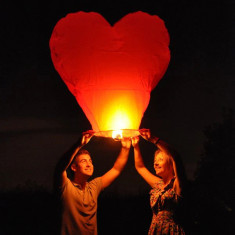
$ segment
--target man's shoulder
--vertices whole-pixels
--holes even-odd
[[[100,191],[102,187],[102,181],[101,177],[97,177],[88,182],[88,187],[90,188],[94,188],[92,189],[97,188],[100,190],[98,191]]]
[[[88,184],[92,185],[93,184],[98,184],[102,183],[101,177],[97,177],[88,182]]]

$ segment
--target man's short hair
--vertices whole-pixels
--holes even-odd
[[[75,156],[71,164],[72,165],[75,161],[77,157],[83,154],[87,154],[87,155],[91,156],[89,152],[90,151],[88,151],[85,149],[80,149]]]

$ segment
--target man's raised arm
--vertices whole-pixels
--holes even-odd
[[[92,131],[85,131],[87,132],[83,132],[82,137],[65,153],[63,155],[58,162],[55,169],[54,176],[54,187],[57,188],[62,186],[66,180],[67,178],[67,173],[66,171],[70,165],[77,153],[82,147],[88,143],[94,134],[94,132]]]
[[[103,188],[106,188],[108,186],[118,177],[125,166],[127,162],[131,145],[131,139],[129,138],[125,138],[121,140],[122,146],[121,150],[112,168],[106,173],[100,178],[102,178],[102,182]]]

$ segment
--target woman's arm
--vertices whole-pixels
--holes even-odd
[[[155,183],[159,181],[161,179],[151,173],[145,166],[140,150],[139,145],[139,137],[133,137],[132,140],[132,144],[134,148],[134,155],[135,167],[137,171],[150,186],[153,187]]]
[[[150,130],[148,129],[141,129],[140,132],[141,136],[148,141],[149,141],[155,145],[161,151],[172,157],[173,161],[173,168],[175,176],[174,188],[177,194],[180,195],[181,195],[182,187],[186,179],[184,168],[180,157],[178,153],[168,144],[164,141],[157,137],[151,134]]]

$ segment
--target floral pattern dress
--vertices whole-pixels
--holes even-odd
[[[174,179],[172,179],[168,185],[164,187],[164,184],[162,180],[161,180],[155,184],[153,188],[150,192],[150,203],[153,213],[152,221],[150,227],[148,234],[149,235],[183,235],[185,234],[183,228],[175,222],[174,216],[175,208],[176,210],[178,196],[173,189],[173,187]]]

